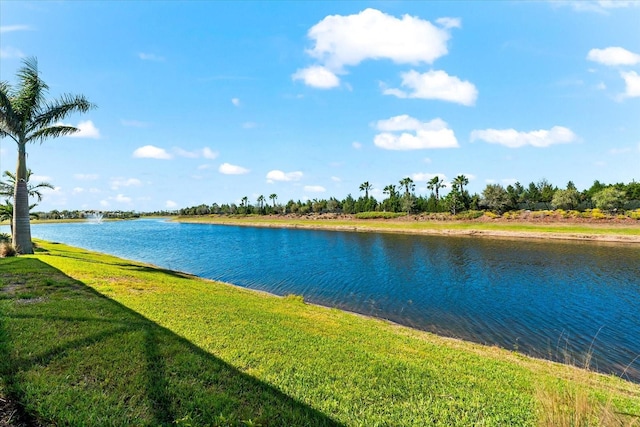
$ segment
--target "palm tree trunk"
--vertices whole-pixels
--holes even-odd
[[[14,209],[12,223],[12,242],[14,247],[19,254],[33,254],[33,250],[31,238],[30,227],[29,207],[28,192],[26,176],[26,153],[25,144],[19,144],[18,163],[16,177],[16,184],[14,196]]]

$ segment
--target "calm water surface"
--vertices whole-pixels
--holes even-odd
[[[173,223],[160,220],[139,220],[96,224],[84,223],[33,225],[33,237],[79,246],[276,294],[298,294],[315,303],[379,317],[439,334],[520,351],[535,356],[582,364],[585,353],[593,352],[592,369],[616,374],[640,383],[640,291],[640,250],[637,246],[563,242],[529,241],[281,229]]]

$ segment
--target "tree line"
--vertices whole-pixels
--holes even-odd
[[[341,200],[334,197],[328,199],[290,200],[283,204],[277,203],[277,194],[271,194],[268,202],[264,195],[259,195],[253,204],[247,196],[241,198],[240,203],[201,205],[183,208],[178,211],[179,215],[288,214],[331,213],[356,214],[366,212],[384,212],[414,214],[449,212],[454,215],[466,211],[488,210],[499,214],[516,210],[544,210],[557,209],[582,211],[595,208],[612,213],[623,210],[631,210],[640,208],[640,183],[633,181],[629,183],[604,184],[597,180],[587,189],[579,191],[571,180],[563,189],[555,186],[545,179],[536,182],[532,182],[525,186],[518,182],[505,186],[493,183],[488,184],[480,194],[470,194],[467,189],[469,179],[464,175],[459,175],[448,184],[437,176],[426,182],[429,194],[421,195],[415,194],[416,184],[410,177],[403,178],[396,184],[389,184],[381,189],[385,197],[379,201],[369,193],[375,188],[366,180],[359,186],[360,196],[356,199],[350,194]]]

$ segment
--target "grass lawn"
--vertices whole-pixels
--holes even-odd
[[[303,218],[281,218],[252,215],[246,216],[224,216],[213,215],[209,216],[193,216],[179,217],[174,220],[186,222],[287,227],[302,227],[336,229],[360,231],[419,232],[474,231],[492,231],[517,234],[522,232],[522,237],[527,237],[533,233],[541,234],[547,234],[603,235],[640,237],[640,221],[636,224],[613,224],[606,222],[599,223],[555,222],[541,223],[521,221],[510,222],[506,221],[487,222],[473,221],[416,221],[389,219],[389,220],[371,219],[324,219],[320,216],[307,219]]]
[[[19,414],[24,424],[35,420],[48,425],[112,425],[303,426],[548,425],[640,425],[640,386],[612,377],[527,357],[509,351],[444,338],[378,320],[304,303],[299,296],[281,298],[58,244],[40,242],[37,255],[0,259],[0,399],[21,402]]]

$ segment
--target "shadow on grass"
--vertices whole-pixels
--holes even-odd
[[[19,403],[21,423],[25,425],[49,424],[62,425],[191,425],[332,426],[340,425],[326,415],[290,397],[271,386],[244,373],[172,332],[35,258],[18,258],[8,262],[0,261],[0,392],[4,384],[6,397]],[[28,288],[31,299],[24,297],[25,293],[23,288]]]

